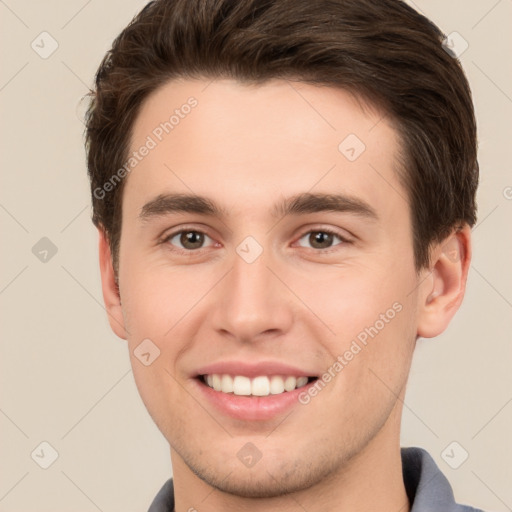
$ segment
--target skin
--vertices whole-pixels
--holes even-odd
[[[116,289],[109,245],[100,229],[100,261],[104,299],[113,331],[128,342],[135,381],[149,413],[170,444],[177,512],[229,510],[273,511],[410,510],[401,475],[399,444],[401,412],[406,383],[417,337],[435,337],[446,328],[463,298],[470,257],[470,229],[465,226],[431,249],[431,267],[415,271],[410,208],[396,172],[400,142],[389,120],[342,90],[277,80],[256,86],[243,85],[231,80],[179,80],[164,85],[145,101],[133,128],[131,147],[134,151],[170,113],[194,95],[199,104],[128,175],[124,190],[119,265],[119,293]],[[363,329],[374,324],[396,302],[402,309],[308,405],[295,404],[290,414],[265,421],[238,421],[217,411],[199,392],[191,374],[199,367],[216,361],[239,360],[252,362],[270,359],[294,365],[318,376],[328,369]],[[302,192],[346,194],[364,201],[376,211],[377,220],[348,212],[319,212],[275,218],[270,214],[274,203]],[[139,216],[143,205],[160,194],[175,192],[205,195],[226,211],[222,217],[191,213],[170,213],[142,221]],[[357,134],[367,149],[352,163],[337,148],[347,134]],[[163,240],[180,229],[206,232],[202,249],[186,249],[179,237]],[[249,235],[261,245],[263,253],[250,265],[236,253],[236,247]],[[147,337],[160,349],[160,356],[147,367],[134,356],[134,350]],[[244,467],[236,453],[249,441],[263,454],[261,460],[251,468]],[[335,237],[322,248],[315,246],[310,235],[323,229],[333,230],[347,241]]]

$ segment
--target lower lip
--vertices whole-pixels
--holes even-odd
[[[307,392],[309,388],[315,384],[316,380],[314,380],[304,386],[288,392],[286,391],[280,394],[259,397],[253,396],[242,396],[220,392],[215,390],[204,383],[199,378],[195,378],[194,381],[207,400],[223,413],[236,419],[248,421],[260,421],[269,420],[277,416],[286,412],[295,405],[302,405],[299,401],[299,394]]]

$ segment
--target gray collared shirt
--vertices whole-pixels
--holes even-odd
[[[479,509],[456,504],[451,486],[430,455],[421,448],[410,447],[401,449],[404,485],[411,504],[411,512],[484,512]],[[169,479],[160,490],[149,508],[148,512],[175,512],[174,505],[173,479]]]

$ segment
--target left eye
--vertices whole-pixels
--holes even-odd
[[[181,244],[181,248],[187,250],[193,250],[203,248],[203,243],[204,245],[206,239],[213,241],[209,236],[204,233],[200,231],[188,230],[184,230],[169,236],[165,241],[170,243],[173,245]]]
[[[310,243],[309,247],[316,249],[326,249],[332,247],[334,239],[338,239],[342,243],[347,241],[341,237],[341,236],[329,231],[323,230],[319,230],[315,231],[311,231],[302,236],[299,240],[299,245],[303,247],[308,247],[307,243]],[[333,245],[339,245],[338,243]]]

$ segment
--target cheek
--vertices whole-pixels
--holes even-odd
[[[180,348],[177,343],[166,343],[172,337],[172,327],[179,319],[179,315],[183,315],[179,306],[179,300],[164,287],[151,277],[151,273],[140,270],[127,277],[123,281],[126,300],[122,299],[123,314],[128,332],[128,342],[131,364],[135,381],[140,394],[151,415],[161,406],[157,402],[167,395],[172,387],[174,372],[173,362]]]
[[[348,386],[359,394],[365,389],[374,390],[376,385],[382,387],[377,381],[377,376],[393,383],[393,388],[398,387],[407,374],[414,347],[416,310],[415,293],[411,293],[415,283],[413,271],[407,272],[408,267],[401,270],[391,267],[386,269],[353,268],[326,272],[324,278],[297,286],[297,293],[309,307],[329,329],[320,330],[318,341],[332,358],[342,357],[347,363],[343,370],[345,378],[339,380],[345,382],[342,386]],[[371,376],[371,370],[376,374]]]
[[[126,272],[121,281],[123,285],[122,292],[122,300],[123,310],[129,324],[130,337],[145,337],[159,339],[164,338],[185,315],[201,292],[200,286],[194,285],[194,280],[186,279],[181,273],[164,272],[157,267],[145,269],[143,265],[135,269],[125,268]]]
[[[294,277],[294,290],[307,306],[341,339],[354,336],[367,327],[379,321],[381,315],[389,311],[388,317],[394,320],[396,310],[406,306],[405,302],[411,302],[407,295],[412,288],[412,282],[404,278],[404,274],[396,271],[374,269],[373,271],[363,268],[355,268],[335,269],[331,268],[322,269],[315,273],[315,280],[308,279],[308,275],[298,275]]]
[[[365,310],[365,314],[358,317],[357,325],[352,324],[352,335],[343,342],[345,351],[343,353],[345,359],[351,358],[345,370],[347,390],[351,394],[361,397],[369,409],[373,408],[378,409],[396,400],[406,382],[415,346],[415,303],[409,298],[400,295],[400,300],[395,300],[397,294],[387,294],[382,302],[372,303],[372,307]]]
[[[176,362],[180,359],[180,354],[186,351],[199,320],[196,316],[194,308],[205,294],[209,282],[193,277],[191,272],[165,270],[160,266],[149,267],[145,266],[135,269],[126,268],[122,280],[122,303],[124,319],[129,332],[128,339],[131,361],[135,379],[140,392],[146,404],[153,402],[160,396],[162,397],[174,388],[174,378],[181,379],[182,375],[177,375]],[[143,362],[153,361],[150,365],[145,366]],[[151,355],[143,357],[147,352]],[[156,389],[161,389],[157,394]]]

